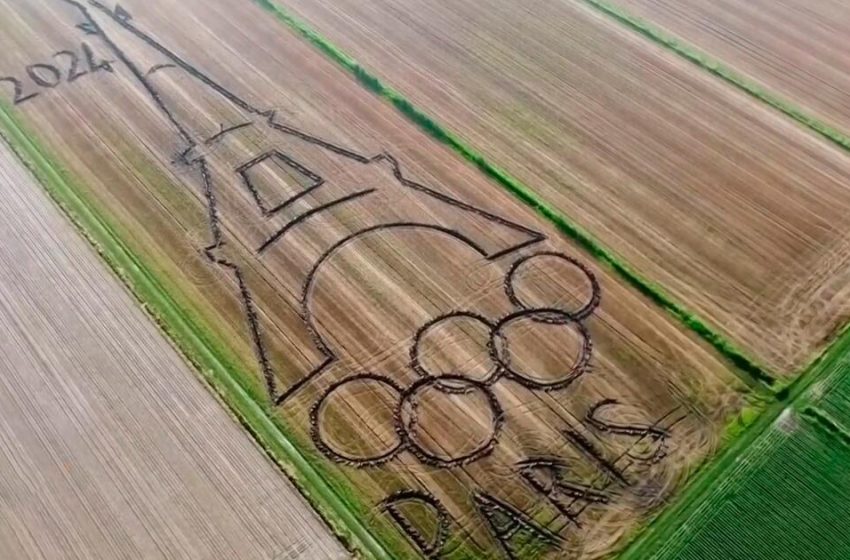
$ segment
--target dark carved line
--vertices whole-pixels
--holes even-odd
[[[248,323],[250,335],[256,356],[261,368],[269,397],[273,403],[277,401],[276,393],[277,389],[274,371],[269,361],[265,345],[262,339],[262,332],[255,306],[241,270],[237,265],[217,256],[216,251],[223,247],[224,243],[218,215],[216,197],[207,163],[204,159],[199,159],[194,164],[201,172],[204,196],[208,211],[208,222],[212,236],[212,242],[204,249],[204,253],[208,260],[231,271],[236,279],[244,313]]]
[[[271,157],[277,157],[283,160],[289,165],[310,178],[315,181],[322,181],[321,177],[300,163],[277,150],[273,149],[260,155],[237,167],[234,171],[237,173],[242,173]]]
[[[212,179],[210,175],[208,166],[205,159],[199,159],[193,165],[198,167],[201,171],[203,186],[203,193],[207,203],[208,219],[208,224],[213,240],[212,246],[220,246],[223,242],[223,237],[220,225],[220,219],[218,215],[218,210],[217,201]]]
[[[611,502],[611,496],[599,490],[587,485],[571,482],[566,482],[555,477],[552,489],[548,489],[535,478],[533,484],[537,489],[545,494],[551,493],[554,488],[560,489],[566,494],[574,498],[589,502],[607,504]],[[539,467],[545,467],[553,469],[556,473],[559,470],[568,470],[569,466],[566,462],[559,458],[551,457],[532,457],[517,463],[521,473],[525,476],[526,472]]]
[[[214,142],[230,132],[253,125],[253,122],[248,121],[243,123],[234,125],[227,128],[220,124],[220,131],[203,142],[204,144],[209,145],[213,144]],[[155,69],[167,67],[172,67],[175,65],[165,64],[161,64],[154,67]],[[149,74],[153,72],[153,68],[149,73]]]
[[[483,383],[458,375],[449,374],[440,376],[426,377],[418,380],[402,392],[396,419],[396,428],[399,435],[406,443],[408,450],[414,454],[421,462],[435,467],[448,468],[464,466],[489,455],[497,445],[505,419],[504,411],[489,386]],[[413,400],[415,393],[425,386],[430,384],[440,389],[447,383],[451,386],[451,382],[468,384],[484,393],[493,414],[491,430],[492,434],[488,441],[474,450],[462,456],[449,458],[441,457],[424,449],[412,438],[406,425],[401,417],[401,410],[405,403],[410,402],[416,410],[417,402]],[[415,412],[410,425],[416,425]],[[450,393],[457,393],[457,391],[446,391]]]
[[[242,271],[239,267],[234,267],[233,269],[239,288],[245,311],[250,327],[251,336],[255,351],[261,366],[269,397],[273,402],[276,401],[275,395],[276,391],[276,382],[274,372],[268,359],[265,346],[262,340],[262,335],[258,317],[251,295],[247,288]]]
[[[361,373],[336,382],[327,388],[310,409],[310,430],[311,438],[318,449],[328,457],[337,462],[360,468],[380,465],[392,459],[407,446],[407,440],[400,435],[398,443],[389,450],[377,456],[364,458],[348,456],[333,449],[324,441],[321,431],[321,414],[324,404],[329,396],[340,387],[349,383],[362,380],[379,382],[391,388],[401,395],[403,391],[401,386],[387,376],[370,373]]]
[[[236,280],[244,313],[248,321],[250,334],[256,356],[261,367],[269,397],[274,403],[276,399],[276,382],[273,369],[270,364],[262,338],[262,334],[258,316],[252,297],[245,281],[244,276],[240,268],[228,260],[217,257],[215,251],[221,248],[221,244],[207,246],[204,251],[209,260],[231,271]]]
[[[513,506],[494,497],[481,492],[473,493],[473,499],[477,507],[491,528],[506,556],[512,560],[520,560],[507,545],[507,541],[513,537],[519,529],[526,529],[548,544],[556,546],[563,542],[560,536],[538,525],[524,513]],[[508,530],[504,530],[495,523],[494,519],[497,514],[502,514],[510,520],[511,526]]]
[[[506,377],[528,388],[537,390],[550,391],[563,389],[585,373],[588,369],[592,354],[593,347],[591,337],[585,326],[580,322],[574,321],[569,313],[553,308],[538,308],[536,309],[522,309],[506,316],[498,321],[492,332],[488,346],[491,357],[504,369]],[[523,318],[527,318],[544,323],[558,325],[570,325],[578,331],[582,338],[582,346],[578,356],[569,373],[562,380],[546,383],[534,380],[512,369],[508,341],[503,332],[504,328],[512,322]]]
[[[178,66],[210,87],[244,110],[254,114],[262,114],[262,112],[211,79],[148,35],[137,28],[131,23],[129,18],[125,18],[114,12],[97,0],[89,0],[90,4],[102,12],[139,39],[175,62]],[[81,9],[86,10],[81,5]]]
[[[262,253],[271,245],[277,241],[282,237],[291,229],[306,220],[315,215],[328,210],[334,207],[367,195],[373,193],[376,189],[373,188],[353,193],[307,211],[288,223],[264,242],[258,250],[258,253]]]
[[[155,65],[149,69],[145,76],[148,77],[157,72],[164,69],[172,68],[176,68],[175,64],[167,63],[164,63]]]
[[[416,373],[422,377],[436,377],[440,376],[427,371],[425,367],[421,364],[420,352],[420,348],[422,340],[429,331],[441,322],[454,317],[462,317],[472,319],[484,324],[490,333],[495,326],[485,317],[477,313],[466,311],[454,311],[435,318],[418,328],[415,334],[409,353],[411,367]],[[499,378],[502,372],[498,362],[494,360],[495,367],[488,372],[485,384],[490,385],[496,382]],[[446,385],[443,389],[447,392],[469,392],[466,390],[458,390]]]
[[[364,164],[369,162],[369,158],[366,157],[349,150],[307,134],[295,128],[283,124],[276,121],[276,110],[272,110],[263,114],[267,117],[269,126],[284,133],[297,137],[309,143],[317,145],[335,153]]]
[[[402,490],[391,495],[380,502],[379,506],[388,513],[429,559],[438,558],[446,542],[448,535],[447,529],[449,524],[450,516],[444,505],[433,495],[417,490]],[[437,526],[434,542],[428,543],[424,535],[409,523],[405,517],[397,509],[398,504],[407,501],[418,501],[431,506],[437,515]]]
[[[519,269],[531,259],[546,256],[556,257],[568,262],[582,271],[587,278],[591,288],[591,297],[581,308],[573,312],[567,312],[573,320],[580,321],[591,315],[599,305],[601,300],[601,288],[595,275],[585,264],[574,258],[559,252],[551,251],[545,251],[523,257],[514,262],[506,275],[504,284],[506,293],[511,302],[519,309],[529,309],[530,307],[522,301],[516,293],[515,277]]]
[[[488,260],[493,260],[527,246],[545,240],[545,235],[474,206],[465,203],[406,178],[403,174],[396,158],[389,153],[383,153],[371,158],[371,162],[386,161],[391,164],[393,174],[398,181],[409,188],[428,195],[450,205],[470,212],[509,228],[529,235],[532,239],[519,246],[510,248],[492,255],[488,255]]]
[[[306,189],[284,201],[271,209],[266,209],[263,203],[260,208],[264,216],[270,216],[281,211],[290,206],[299,200],[311,194],[324,184],[324,180],[322,179],[317,182]],[[256,189],[253,184],[251,184],[252,194]],[[250,183],[250,179],[245,179],[246,184]],[[256,196],[260,196],[258,192]]]
[[[234,170],[242,179],[243,183],[249,191],[255,203],[261,211],[263,216],[269,216],[280,211],[310,193],[324,184],[323,178],[295,160],[276,150],[270,150],[241,165]],[[312,185],[269,210],[261,195],[248,174],[248,170],[272,157],[283,160],[285,164],[308,177],[313,181]]]
[[[326,356],[322,363],[308,374],[303,377],[276,398],[275,403],[276,406],[280,406],[309,382],[319,376],[327,367],[333,363],[336,357],[332,355],[330,356]]]
[[[665,438],[669,436],[669,431],[652,426],[633,426],[614,423],[596,418],[597,412],[601,409],[620,404],[618,400],[614,399],[604,399],[593,405],[584,418],[594,428],[602,432],[609,432],[622,435],[639,436],[649,436],[655,439]]]
[[[486,251],[459,232],[440,226],[410,222],[401,222],[397,223],[386,224],[370,227],[354,233],[337,242],[320,256],[307,276],[304,283],[300,300],[301,310],[301,315],[309,334],[317,349],[332,362],[336,357],[319,333],[313,321],[310,305],[313,286],[317,273],[324,263],[338,250],[360,237],[376,231],[404,228],[423,228],[442,232],[463,242],[483,256],[487,255]],[[323,368],[327,366],[327,362],[309,374],[306,378],[314,378]],[[282,404],[287,398],[279,398],[277,404]],[[288,391],[285,396],[291,396],[294,392]],[[299,383],[299,387],[304,385]]]
[[[603,471],[611,477],[625,486],[630,486],[631,484],[610,460],[606,459],[602,453],[586,438],[581,434],[571,429],[567,428],[561,433],[572,443],[588,458],[592,461]]]
[[[625,457],[630,455],[631,450],[633,449],[647,437],[647,435],[642,435],[629,445],[612,463],[616,465]],[[672,409],[657,419],[651,426],[652,427],[658,426],[665,420],[681,408],[681,406],[677,406]],[[689,416],[686,414],[672,423],[667,428],[668,432],[674,426]],[[610,481],[603,486],[602,490],[607,489],[614,481]],[[578,512],[579,515],[583,513],[587,506],[583,506]],[[622,470],[624,474],[628,469],[632,463],[631,463]],[[575,500],[570,504],[570,505],[574,504]]]
[[[148,81],[143,73],[107,35],[92,17],[84,6],[74,0],[61,0],[76,7],[80,10],[89,21],[91,28],[96,30],[98,34],[109,47],[120,61],[126,65],[127,67],[141,83],[160,110],[168,119],[176,129],[184,141],[191,145],[195,144],[191,136],[185,128],[179,123],[170,110],[165,104],[156,90]],[[100,9],[112,17],[112,13],[100,3],[93,0],[89,0],[91,4]]]

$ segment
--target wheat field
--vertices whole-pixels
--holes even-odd
[[[646,277],[710,323],[777,376],[793,376],[827,346],[848,319],[850,197],[846,188],[850,169],[845,153],[766,105],[593,9],[588,1],[560,0],[457,2],[430,0],[420,2],[291,0],[282,4],[422,109],[589,232]],[[831,1],[806,11],[801,22],[795,11],[778,2],[693,2],[623,1],[700,44],[720,43],[706,28],[720,34],[755,29],[756,36],[712,50],[719,57],[738,49],[726,60],[743,71],[759,68],[755,76],[774,75],[768,84],[812,92],[801,99],[841,106],[841,96],[822,84],[839,84],[838,40],[797,40],[809,26],[819,25]],[[771,50],[768,36],[777,42],[776,20],[784,21],[789,31],[786,50]],[[821,60],[793,64],[804,52]]]
[[[341,516],[352,515],[378,539],[387,558],[441,555],[445,557],[604,557],[669,499],[693,470],[720,446],[727,422],[744,407],[745,377],[691,331],[450,150],[423,133],[259,7],[223,1],[128,1],[116,6],[65,0],[1,1],[0,14],[11,26],[0,38],[0,68],[22,84],[6,126],[25,138],[52,190],[74,192],[103,223],[108,241],[133,256],[133,274],[152,279],[196,337],[175,337],[188,355],[211,354],[265,413],[301,462],[291,471],[303,492],[339,531]],[[357,534],[346,543],[363,553]],[[318,472],[323,484],[300,474]]]

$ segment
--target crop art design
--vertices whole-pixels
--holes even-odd
[[[271,43],[284,29],[256,39],[222,37],[219,46],[237,53],[238,64],[193,49],[193,26],[203,27],[232,8],[220,2],[194,20],[188,7],[174,22],[141,4],[131,10],[94,0],[43,0],[62,17],[41,19],[36,6],[28,14],[41,25],[65,25],[72,47],[3,78],[21,114],[46,126],[69,119],[86,124],[60,144],[100,183],[97,193],[119,220],[132,222],[175,263],[190,257],[203,279],[186,291],[223,309],[208,320],[216,340],[239,338],[233,352],[269,414],[285,425],[294,445],[353,496],[366,524],[396,557],[457,558],[592,558],[604,555],[679,486],[683,474],[712,451],[720,420],[738,405],[734,379],[719,360],[664,315],[588,259],[514,201],[453,159],[413,153],[422,138],[366,103],[343,74],[315,68],[294,36],[298,57]],[[282,57],[322,76],[310,99],[272,109],[255,101],[272,95],[286,100],[288,77],[250,70],[254,56]],[[239,40],[257,41],[267,52],[241,54]],[[132,214],[136,208],[157,207],[157,222]],[[94,98],[100,87],[111,105],[105,111]],[[153,187],[147,176],[170,177]],[[385,133],[404,140],[379,143]]]

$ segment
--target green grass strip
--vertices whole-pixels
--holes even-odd
[[[734,364],[746,382],[753,386],[764,385],[771,388],[776,380],[766,369],[709,326],[700,318],[674,301],[661,287],[647,280],[621,260],[583,229],[544,201],[532,190],[503,170],[492,164],[482,155],[474,150],[409,101],[399,92],[384,84],[355,60],[272,0],[253,0],[351,74],[366,88],[388,101],[398,110],[433,138],[449,147],[474,165],[487,176],[556,226],[559,231],[574,241],[593,257],[610,267],[642,294],[663,308],[696,333]]]
[[[824,138],[845,150],[850,151],[850,139],[844,134],[778,96],[765,90],[754,82],[719,61],[667,34],[657,27],[603,0],[582,0],[585,4],[623,24],[657,44],[671,51],[760,101],[779,111],[815,132]]]
[[[301,489],[312,505],[325,514],[325,518],[337,534],[347,545],[360,551],[372,558],[391,560],[393,556],[374,537],[346,502],[274,422],[246,389],[244,377],[227,366],[214,347],[207,342],[203,332],[183,312],[144,265],[121,240],[107,223],[65,178],[60,167],[54,164],[42,148],[6,106],[0,103],[0,134],[87,239],[91,242],[113,270],[131,289],[134,294],[210,385],[225,401],[237,417],[250,431],[269,455]]]

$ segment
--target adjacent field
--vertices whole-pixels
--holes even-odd
[[[783,1],[759,0],[744,3],[727,0],[704,2],[697,0],[616,0],[613,4],[664,29],[687,45],[693,46],[746,77],[752,82],[845,134],[850,132],[850,63],[847,59],[844,43],[850,28],[850,5],[839,0],[818,1],[792,0]]]
[[[0,1],[9,30],[0,37],[0,72],[21,80],[20,103],[2,120],[58,198],[67,197],[48,167],[54,166],[134,259],[129,274],[146,274],[172,301],[164,327],[185,323],[191,335],[177,339],[190,354],[212,354],[273,419],[294,446],[292,473],[315,504],[340,527],[364,524],[381,542],[373,545],[356,526],[348,536],[372,555],[395,558],[439,552],[446,558],[497,557],[523,548],[546,558],[569,552],[585,559],[603,556],[669,498],[690,472],[717,448],[726,421],[742,407],[743,383],[696,336],[561,237],[554,228],[448,150],[432,140],[256,6],[219,1],[156,2],[134,0],[115,11],[96,2]],[[269,429],[254,416],[245,420],[265,437]],[[304,472],[317,473],[332,486],[328,490]]]
[[[791,414],[783,421],[795,425],[791,429],[778,426],[765,436],[740,461],[739,467],[727,475],[727,479],[718,482],[715,492],[708,497],[698,513],[682,521],[685,528],[670,539],[662,551],[650,557],[661,559],[698,559],[702,560],[740,558],[764,560],[812,558],[827,560],[841,560],[850,556],[850,541],[846,533],[846,520],[850,514],[850,480],[846,468],[850,455],[850,447],[823,433],[807,419]]]
[[[676,520],[677,529],[653,537],[654,548],[645,548],[628,557],[677,560],[746,558],[756,560],[815,558],[827,560],[841,560],[850,556],[850,537],[847,532],[846,521],[850,515],[850,480],[847,466],[850,456],[850,380],[847,357],[835,366],[826,379],[814,385],[778,418],[776,422],[738,457],[733,467],[719,477],[708,494],[686,514]]]
[[[229,558],[268,560],[275,557],[338,560],[348,556],[308,504],[227,413],[75,230],[4,144],[0,144],[0,424],[0,557],[19,560],[147,558],[151,560]]]
[[[471,145],[495,165],[504,168],[666,290],[779,375],[789,374],[805,365],[831,339],[847,317],[848,256],[850,163],[842,152],[771,109],[580,2],[512,2],[505,0],[465,3],[430,0],[417,3],[293,0],[281,4]]]

